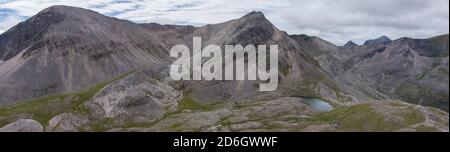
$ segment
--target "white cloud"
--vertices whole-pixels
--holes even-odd
[[[24,20],[20,17],[15,15],[8,15],[10,16],[6,16],[4,19],[0,20],[1,24],[0,22],[0,33],[6,32],[9,28],[15,25],[21,21]]]
[[[226,1],[212,0],[131,0],[127,1],[109,0],[91,0],[87,1],[71,0],[0,0],[0,9],[7,9],[14,10],[14,14],[10,14],[5,17],[0,17],[0,34],[24,19],[19,16],[31,16],[43,9],[52,5],[67,5],[91,9],[107,15],[136,22],[154,22],[168,24],[187,24],[200,25],[218,23],[239,17],[251,11],[256,10],[264,12],[268,19],[280,29],[292,34],[302,34],[315,35],[338,44],[342,44],[349,40],[361,43],[365,40],[375,38],[385,34],[393,39],[405,36],[417,38],[425,38],[449,32],[449,0],[363,0],[282,0],[278,1],[262,0],[230,0]]]

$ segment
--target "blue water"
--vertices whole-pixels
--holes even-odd
[[[314,98],[310,98],[307,97],[303,98],[305,103],[306,103],[314,109],[319,111],[322,112],[328,112],[332,110],[333,110],[333,108],[329,103],[324,101],[320,99]]]

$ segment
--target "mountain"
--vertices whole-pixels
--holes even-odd
[[[96,83],[107,80],[144,65],[151,65],[163,63],[167,63],[172,59],[168,57],[167,47],[159,42],[161,38],[155,37],[146,28],[130,22],[104,16],[98,13],[84,9],[65,6],[53,6],[42,11],[25,21],[15,26],[0,36],[0,58],[3,62],[0,68],[0,103],[13,102],[58,93],[69,92],[79,90]]]
[[[318,37],[314,36],[310,36],[303,34],[299,35],[290,35],[290,37],[296,41],[303,49],[308,50],[309,53],[308,54],[312,55],[314,57],[321,55],[325,53],[328,53],[338,48],[337,47],[337,46],[333,44]]]
[[[435,39],[418,39],[402,38],[394,41],[384,46],[384,49],[380,49],[372,55],[353,66],[347,75],[351,75],[356,78],[357,77],[373,88],[377,88],[381,92],[409,102],[429,106],[438,107],[447,111],[449,102],[448,93],[449,89],[448,82],[448,44],[440,45],[435,42],[448,40],[448,35]]]
[[[275,26],[260,12],[251,12],[239,18],[225,22],[198,27],[150,23],[138,24],[105,16],[89,10],[66,6],[51,6],[0,35],[0,115],[0,131],[448,131],[448,113],[435,107],[446,110],[442,103],[448,103],[448,83],[448,35],[422,40],[405,38],[389,42],[383,37],[360,46],[340,47],[315,36],[301,35],[289,35]],[[183,44],[192,49],[193,37],[202,37],[202,46],[210,45],[262,44],[279,46],[279,84],[277,91],[259,92],[258,81],[173,81],[169,74],[169,64],[174,60],[168,55],[172,45]],[[415,95],[426,87],[427,99],[419,100]],[[316,102],[328,105],[333,109],[323,109],[314,106]],[[404,82],[408,85],[417,83],[418,87],[400,88]],[[418,105],[410,104],[418,101],[423,101]],[[418,79],[419,72],[424,75]]]
[[[376,41],[370,40],[365,45],[349,48],[343,47],[317,57],[316,58],[329,73],[335,75],[334,79],[350,86],[357,87],[367,95],[379,99],[398,99],[412,103],[429,106],[438,107],[448,112],[448,34],[428,39],[421,39],[401,38],[390,42],[385,38],[376,39]]]
[[[366,40],[368,41],[364,42],[364,45],[378,45],[382,44],[380,45],[386,44],[392,41],[391,39],[386,36],[382,36],[376,39],[370,40]]]
[[[300,91],[302,88],[292,87],[292,84],[303,85],[301,80],[305,77],[324,79],[328,76],[318,67],[316,61],[303,52],[301,47],[288,35],[284,32],[278,29],[265,17],[263,13],[254,11],[247,14],[240,18],[229,21],[223,23],[206,25],[201,27],[166,25],[161,25],[152,23],[148,24],[141,24],[146,28],[167,40],[177,43],[170,43],[171,45],[180,44],[185,44],[189,47],[192,47],[192,37],[201,37],[203,46],[210,44],[215,44],[221,46],[229,44],[231,45],[240,44],[244,46],[248,44],[279,44],[279,55],[280,85],[279,90],[270,94],[261,94],[258,88],[258,81],[225,81],[221,82],[201,81],[197,81],[189,84],[185,91],[189,93],[190,98],[202,103],[211,103],[227,101],[235,101],[259,98],[262,96],[266,97],[270,96],[277,97],[288,94],[294,94],[300,96],[307,95]],[[331,86],[333,82],[326,82]],[[315,85],[309,87],[316,87]]]
[[[344,46],[345,47],[354,47],[359,46],[357,44],[352,41],[348,41]]]

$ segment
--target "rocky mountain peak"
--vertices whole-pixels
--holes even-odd
[[[59,5],[55,5],[47,8],[43,10],[29,20],[49,19],[48,18],[52,19],[53,18],[59,19],[59,21],[65,20],[69,20],[73,21],[86,23],[87,22],[97,22],[103,18],[107,18],[101,14],[94,11],[88,10],[86,9],[69,6]]]
[[[240,18],[239,20],[241,23],[250,24],[267,24],[267,25],[271,24],[270,22],[265,16],[262,12],[257,11],[253,11],[249,13]]]
[[[243,16],[242,18],[250,19],[254,18],[252,19],[266,19],[264,14],[262,12],[258,11],[253,11]]]
[[[352,41],[348,41],[344,46],[345,47],[354,47],[359,46],[357,44]]]
[[[65,13],[75,10],[83,10],[82,8],[72,7],[73,6],[59,5],[54,5],[49,7],[48,7],[42,10],[41,13],[44,12],[52,12]]]
[[[69,6],[61,5],[55,5],[47,8],[38,13],[36,16],[42,15],[44,13],[52,13],[64,15],[79,16],[89,14],[96,14],[100,15],[99,13],[89,10],[81,8]]]
[[[277,28],[266,18],[262,12],[253,11],[236,20],[234,20],[227,25],[231,30],[226,33],[233,33],[232,38],[226,43],[233,44],[239,44],[239,43],[244,45],[249,44],[259,44],[264,42],[270,39],[277,30]]]
[[[104,16],[96,12],[80,8],[60,5],[57,5],[46,8],[35,15],[13,27],[9,30],[1,35],[0,36],[0,60],[7,60],[13,57],[26,48],[33,45],[32,49],[39,48],[42,46],[47,45],[46,38],[55,37],[68,37],[68,35],[75,35],[80,34],[81,31],[85,31],[87,27],[91,27],[96,24],[101,24],[105,26],[110,24],[110,20],[109,17]],[[59,38],[48,41],[60,40]],[[67,29],[71,29],[73,31],[68,31]]]
[[[373,45],[386,44],[392,42],[392,41],[389,37],[385,36],[382,36],[376,39],[371,40],[367,40],[364,44],[365,45]]]

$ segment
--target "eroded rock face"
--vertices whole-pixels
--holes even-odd
[[[17,121],[4,126],[5,127],[0,128],[0,132],[42,132],[43,130],[43,126],[38,122],[34,120],[30,119],[19,119]]]
[[[95,116],[97,119],[112,118],[120,119],[125,121],[144,122],[152,121],[161,117],[168,112],[176,110],[177,102],[178,98],[181,96],[181,92],[175,89],[170,85],[170,81],[167,77],[168,75],[167,71],[161,71],[166,70],[163,66],[158,69],[156,66],[149,70],[144,70],[138,71],[121,80],[111,84],[102,90],[89,102],[86,105],[95,111]]]
[[[64,113],[59,115],[58,115],[49,120],[49,124],[46,129],[46,131],[66,132],[71,132],[78,131],[77,127],[79,127],[87,123],[88,123],[89,120],[84,116],[78,115],[71,113]]]

